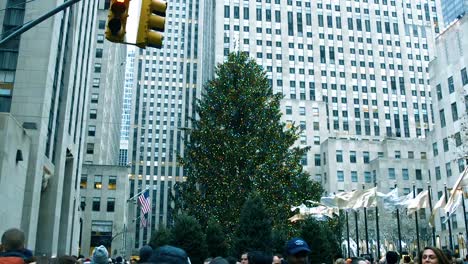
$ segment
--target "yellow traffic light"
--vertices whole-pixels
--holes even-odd
[[[141,10],[138,30],[136,44],[138,46],[141,48],[146,48],[146,46],[154,47],[160,49],[162,46],[164,37],[162,34],[165,28],[165,20],[167,5],[166,1],[158,0],[142,0]]]
[[[130,0],[111,0],[111,3],[108,16],[108,20],[105,33],[106,39],[112,42],[121,43],[124,41],[126,30],[125,32],[126,23],[128,15],[129,3]]]

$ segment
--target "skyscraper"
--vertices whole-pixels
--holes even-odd
[[[386,188],[392,187],[397,179],[408,185],[411,180],[416,180],[420,186],[428,177],[425,162],[427,152],[423,143],[413,150],[408,149],[408,142],[418,138],[424,138],[432,127],[432,119],[428,65],[433,56],[434,38],[439,29],[437,23],[440,17],[438,1],[408,1],[402,2],[385,0],[335,1],[267,0],[263,1],[226,0],[215,6],[215,62],[222,62],[228,53],[237,49],[250,54],[266,71],[274,92],[283,94],[282,108],[285,122],[294,122],[302,127],[303,131],[298,143],[304,146],[308,145],[312,148],[303,158],[302,163],[307,171],[311,172],[316,180],[321,181],[326,191],[331,192],[361,188],[362,184],[371,185],[375,183]],[[403,159],[418,159],[420,167],[413,167],[399,161]],[[387,163],[387,159],[397,161]]]
[[[87,256],[91,255],[94,247],[104,245],[115,254],[121,255],[126,254],[124,235],[126,229],[127,219],[128,180],[128,167],[119,165],[121,122],[123,109],[125,72],[126,66],[126,56],[127,46],[110,42],[104,39],[109,6],[109,1],[100,0],[97,9],[97,22],[93,27],[94,37],[94,52],[87,64],[93,68],[91,77],[92,83],[89,88],[90,95],[87,99],[87,120],[86,124],[85,149],[82,172],[80,176],[80,208],[81,212],[80,223],[80,253]]]
[[[448,25],[455,20],[465,15],[468,11],[468,1],[464,0],[441,0],[442,10],[442,12],[445,24]]]
[[[199,47],[203,42],[209,40],[203,38],[205,33],[199,29],[200,13],[204,4],[197,0],[184,1],[180,0],[175,0],[168,3],[164,44],[161,50],[150,48],[137,50],[135,57],[134,89],[132,103],[129,149],[129,164],[131,169],[130,182],[130,197],[134,196],[146,188],[150,188],[151,210],[148,215],[149,225],[145,228],[140,226],[140,221],[135,221],[135,239],[133,245],[134,249],[138,249],[150,239],[151,230],[161,225],[172,225],[173,206],[170,198],[175,195],[174,186],[183,179],[183,171],[176,156],[184,154],[183,149],[184,128],[190,127],[190,118],[195,116],[195,98],[199,97],[202,85],[201,70],[204,66],[201,62],[201,58],[208,55]],[[134,210],[133,218],[141,218],[139,207]]]
[[[428,140],[432,160],[430,168],[432,176],[431,184],[435,200],[442,198],[445,183],[447,188],[451,188],[465,168],[468,156],[468,72],[468,41],[466,37],[468,33],[468,16],[464,17],[449,26],[436,40],[436,51],[439,56],[430,64],[430,77],[432,88],[435,128]],[[451,217],[453,234],[465,233],[465,227],[462,223],[464,219],[464,214],[460,207]],[[436,215],[436,228],[442,238],[448,236],[446,220],[446,216],[441,209]]]
[[[91,70],[87,63],[93,55],[94,29],[96,17],[97,1],[81,1],[39,24],[28,31],[0,46],[0,111],[7,112],[22,128],[21,134],[27,135],[31,144],[28,152],[20,145],[23,155],[17,155],[17,165],[26,166],[23,185],[7,185],[17,187],[15,195],[1,202],[10,210],[18,210],[21,216],[14,225],[25,231],[28,248],[33,249],[36,255],[54,256],[77,253],[79,237],[78,188],[77,181],[81,172],[85,127],[86,100],[90,83]],[[2,26],[2,39],[19,26],[57,7],[62,1],[34,2],[9,0],[0,2],[0,22]],[[12,223],[9,221],[1,221],[0,230],[13,227],[2,225]],[[28,162],[21,165],[22,160]]]

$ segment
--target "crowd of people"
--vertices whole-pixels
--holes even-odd
[[[0,264],[24,264],[35,263],[40,264],[44,263],[63,264],[134,264],[138,263],[161,264],[192,264],[188,255],[183,249],[175,246],[166,245],[154,249],[147,245],[140,248],[138,261],[137,259],[126,260],[119,256],[114,259],[110,257],[106,247],[102,245],[95,248],[92,254],[88,259],[83,256],[60,256],[56,258],[47,258],[35,257],[32,251],[25,247],[25,235],[21,230],[13,228],[4,232],[1,238],[0,251]],[[206,258],[203,264],[297,264],[320,263],[309,258],[309,254],[311,250],[306,241],[300,238],[292,238],[285,245],[284,257],[280,254],[271,254],[259,251],[251,251],[242,253],[239,259],[232,257],[224,258],[222,257]],[[413,258],[409,255],[405,254],[400,255],[396,252],[392,251],[388,251],[384,257],[379,260],[374,261],[370,258],[362,257],[343,258],[339,255],[333,260],[333,264],[464,264],[468,264],[468,259],[455,258],[450,251],[441,249],[434,247],[425,247],[418,255]]]

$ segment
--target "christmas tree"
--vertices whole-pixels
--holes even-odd
[[[256,62],[243,53],[230,53],[226,62],[217,66],[215,71],[216,77],[205,85],[202,97],[197,106],[198,117],[192,121],[193,126],[185,140],[185,153],[182,161],[187,179],[181,186],[181,196],[178,200],[179,206],[189,214],[195,216],[204,226],[209,218],[215,218],[231,234],[236,228],[242,206],[251,192],[256,192],[265,203],[265,207],[274,227],[288,225],[288,219],[291,215],[290,206],[302,204],[305,200],[316,200],[320,197],[322,190],[319,184],[310,180],[308,174],[304,172],[300,160],[308,149],[294,146],[300,132],[296,125],[286,125],[281,119],[280,102],[282,95],[273,93],[265,72]]]

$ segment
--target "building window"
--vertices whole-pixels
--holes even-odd
[[[354,151],[350,151],[350,162],[352,163],[356,163],[356,159],[357,161],[356,156],[356,152]]]
[[[96,51],[95,57],[98,58],[102,58],[103,54],[103,49],[99,48],[97,48]]]
[[[445,127],[446,126],[446,122],[445,117],[444,109],[443,109],[439,111],[440,117],[440,119],[441,127]]]
[[[401,159],[401,152],[399,151],[395,151],[395,159]]]
[[[80,199],[80,207],[81,211],[85,211],[86,205],[86,197],[81,196]]]
[[[114,212],[115,210],[115,198],[109,198],[111,197],[107,198],[107,212]]]
[[[104,35],[102,34],[98,34],[97,37],[97,43],[103,43],[104,41]]]
[[[314,157],[315,166],[321,166],[321,155],[319,154],[315,154]]]
[[[92,210],[93,211],[100,211],[100,206],[101,198],[99,197],[93,197]]]
[[[352,182],[358,182],[358,175],[357,171],[351,171],[351,178]]]
[[[443,146],[444,152],[448,152],[449,150],[449,143],[448,138],[444,138],[443,141]]]
[[[412,151],[408,151],[408,159],[414,159],[414,152]]]
[[[452,175],[451,165],[449,161],[447,164],[446,162],[446,173],[447,177],[451,177]]]
[[[458,133],[455,133],[454,138],[455,136],[455,143],[456,147],[458,147],[462,145],[462,141],[460,132],[456,132]]]
[[[441,178],[441,176],[440,167],[438,166],[435,168],[436,180],[440,180]]]
[[[458,120],[458,114],[456,102],[455,102],[451,104],[452,118],[454,122]]]
[[[369,152],[365,152],[367,151],[363,152],[363,161],[366,165],[367,164],[371,161],[370,160]]]
[[[458,168],[460,173],[464,170],[465,166],[465,162],[464,159],[459,159],[458,162]]]
[[[301,165],[305,166],[308,165],[307,158],[307,153],[305,153],[301,158]]]
[[[426,160],[427,159],[427,155],[426,152],[420,152],[420,155],[422,160]]]
[[[388,168],[388,179],[392,180],[396,179],[395,170],[394,168]]]
[[[88,154],[94,154],[94,143],[87,143],[87,147],[86,152]]]
[[[416,180],[422,180],[422,170],[420,169],[416,169],[415,172],[416,176]]]
[[[464,68],[461,70],[461,74],[462,84],[463,86],[467,84],[468,84],[468,76],[466,68]]]
[[[86,189],[87,187],[87,176],[86,174],[82,174],[81,176],[80,185],[80,189]]]
[[[92,125],[91,124],[88,128],[88,136],[95,136],[96,132],[96,126]]]
[[[336,162],[341,163],[343,162],[343,155],[341,150],[337,150],[336,153]]]
[[[337,181],[340,182],[344,182],[344,172],[342,171],[337,171]]]
[[[434,157],[438,155],[438,146],[436,141],[434,144],[433,142],[433,155]]]
[[[367,171],[364,172],[365,182],[367,183],[371,183],[372,181],[371,172]]]
[[[99,95],[98,93],[95,93],[91,94],[91,103],[98,103]]]
[[[94,189],[102,189],[102,175],[95,175],[94,180]]]
[[[300,115],[304,116],[306,114],[305,107],[299,107],[299,111]]]
[[[450,94],[454,92],[455,90],[453,78],[453,76],[452,76],[448,78],[448,84],[449,92]]]
[[[97,110],[95,109],[90,109],[89,116],[90,119],[96,119],[97,117]]]
[[[108,189],[111,190],[116,190],[117,177],[115,176],[109,176]]]
[[[99,29],[105,29],[105,27],[106,21],[104,20],[99,20]]]
[[[94,68],[94,72],[96,73],[100,73],[101,71],[101,63],[95,63]]]
[[[292,113],[292,106],[286,106],[286,113],[287,115],[291,115]]]
[[[402,169],[402,179],[405,180],[409,180],[409,173],[408,169]]]
[[[442,98],[442,91],[441,84],[437,84],[436,88],[437,96],[438,100],[441,100]]]

